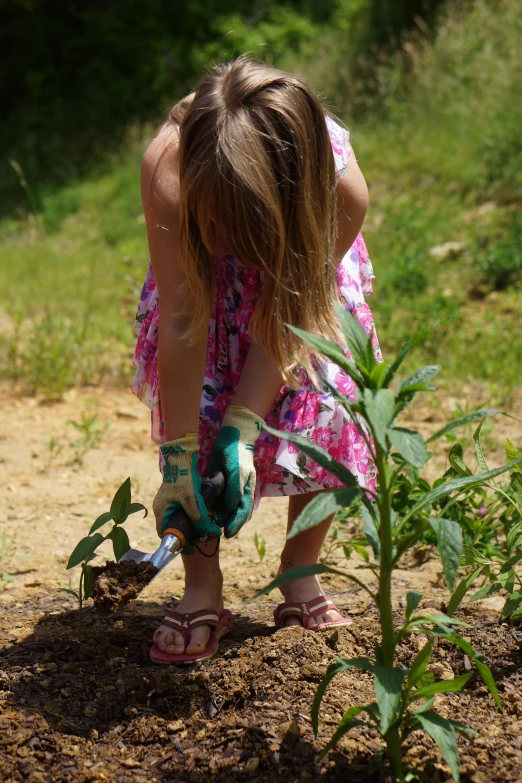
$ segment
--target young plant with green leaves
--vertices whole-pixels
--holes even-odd
[[[303,576],[328,572],[340,575],[354,582],[367,593],[379,609],[381,640],[375,649],[374,657],[340,658],[328,670],[318,689],[312,708],[312,724],[317,733],[319,708],[327,686],[338,673],[352,669],[372,672],[376,699],[367,705],[351,707],[342,718],[323,755],[346,733],[360,724],[363,716],[377,727],[385,744],[391,775],[397,781],[405,780],[402,757],[402,744],[413,731],[424,729],[438,745],[455,778],[460,777],[456,733],[467,735],[473,732],[457,721],[442,717],[434,707],[437,693],[461,691],[474,672],[468,672],[449,681],[437,682],[427,670],[435,640],[440,638],[457,645],[472,660],[498,706],[502,709],[495,682],[481,655],[456,630],[465,624],[444,614],[429,615],[417,610],[422,597],[418,591],[407,592],[404,622],[397,629],[394,624],[391,591],[392,576],[402,556],[416,545],[427,529],[434,532],[447,584],[453,589],[462,553],[463,541],[460,525],[445,513],[455,496],[467,488],[491,480],[520,463],[520,458],[506,466],[475,476],[462,476],[432,488],[421,486],[416,501],[397,512],[397,496],[404,491],[400,479],[405,463],[419,469],[429,458],[422,436],[397,424],[397,417],[418,393],[434,388],[430,382],[440,368],[432,366],[425,367],[391,389],[390,385],[415,340],[409,340],[392,363],[376,363],[371,338],[351,314],[339,306],[338,315],[352,359],[348,359],[339,344],[297,329],[293,331],[318,352],[332,360],[352,378],[357,389],[357,400],[349,400],[323,379],[325,386],[357,425],[373,456],[377,474],[377,490],[375,494],[361,488],[352,474],[324,450],[303,437],[265,428],[273,434],[287,439],[340,480],[345,487],[320,494],[311,501],[296,520],[288,538],[293,537],[323,521],[329,515],[349,506],[357,497],[362,504],[364,533],[372,547],[376,562],[369,564],[379,581],[376,592],[353,574],[322,564],[290,569],[271,582],[258,596]],[[396,647],[408,636],[421,633],[428,637],[428,642],[414,658],[409,669],[395,664]],[[447,425],[439,435],[474,418],[484,417],[488,412],[482,410]],[[392,450],[400,456],[400,465],[392,457]]]
[[[264,560],[266,553],[266,541],[263,537],[259,537],[257,532],[253,536],[253,541],[260,563]]]
[[[14,540],[8,541],[7,531],[3,531],[0,543],[0,590],[4,589],[8,584],[13,582],[13,576],[6,570],[8,561],[9,561],[16,551],[16,543]]]
[[[99,426],[97,414],[89,415],[83,411],[80,423],[70,420],[66,423],[75,428],[79,435],[78,437],[69,439],[69,444],[73,451],[72,463],[81,463],[85,455],[93,448],[98,445],[110,425],[109,421]]]
[[[110,540],[112,544],[115,558],[118,562],[130,548],[130,544],[127,532],[122,526],[129,516],[143,510],[145,518],[149,512],[141,503],[132,503],[131,492],[131,482],[129,477],[121,485],[114,496],[109,511],[103,513],[95,520],[90,529],[89,534],[81,539],[72,552],[67,565],[67,570],[81,564],[81,571],[78,591],[68,588],[60,589],[74,596],[79,602],[79,637],[81,641],[83,612],[83,603],[91,597],[93,582],[93,574],[90,562],[94,559],[96,551],[104,542]],[[98,531],[109,522],[113,523],[108,533],[104,535]]]
[[[448,613],[453,614],[470,588],[481,578],[483,585],[470,597],[473,602],[499,592],[506,592],[507,596],[502,612],[502,618],[514,623],[522,620],[522,580],[515,567],[522,562],[522,467],[520,462],[522,453],[506,438],[505,453],[508,464],[510,484],[507,488],[500,487],[494,478],[482,485],[494,494],[495,500],[487,509],[487,518],[497,514],[506,533],[503,546],[494,559],[486,557],[478,548],[472,546],[465,549],[461,565],[473,569],[464,576],[452,595],[447,609]],[[482,421],[473,435],[478,465],[483,471],[489,471],[480,440]],[[461,459],[456,467],[461,474],[466,476],[473,475],[470,469]]]

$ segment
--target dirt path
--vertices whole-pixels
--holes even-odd
[[[149,641],[165,606],[181,594],[183,569],[178,561],[154,581],[141,598],[112,621],[98,618],[90,608],[85,613],[85,643],[79,650],[76,638],[77,612],[73,598],[57,590],[70,582],[65,567],[69,554],[97,516],[107,509],[115,490],[128,475],[132,477],[133,498],[149,507],[158,485],[156,448],[149,440],[147,411],[126,391],[94,389],[70,392],[61,403],[40,404],[38,400],[12,400],[6,388],[0,391],[0,463],[4,480],[0,489],[0,532],[15,549],[4,566],[15,579],[0,594],[0,759],[1,781],[133,781],[143,777],[150,781],[257,780],[261,781],[378,780],[377,773],[368,772],[368,760],[377,750],[377,736],[365,727],[351,734],[321,763],[315,758],[344,710],[370,695],[371,683],[361,672],[343,675],[327,693],[318,740],[314,738],[309,718],[311,700],[326,665],[339,655],[371,653],[378,621],[363,592],[337,579],[324,579],[326,589],[355,619],[352,629],[319,636],[296,629],[274,633],[271,614],[276,598],[244,603],[275,574],[284,537],[286,500],[267,498],[239,538],[222,546],[226,602],[235,615],[235,629],[217,658],[192,670],[155,667],[148,662]],[[477,678],[464,694],[439,697],[446,714],[472,724],[479,734],[473,745],[462,741],[463,779],[479,783],[521,779],[522,714],[520,632],[498,623],[498,604],[492,599],[465,611],[477,626],[468,632],[493,668],[508,712],[502,717]],[[434,560],[396,572],[395,589],[397,611],[407,588],[422,589],[425,606],[438,608],[448,595],[441,582],[439,562]],[[423,781],[449,780],[446,769],[429,739],[413,734],[409,761],[424,764]],[[73,460],[79,433],[67,422],[98,415],[90,431],[109,423],[109,428],[77,464]],[[500,418],[487,443],[492,466],[503,462],[501,447],[506,434],[520,445],[522,434],[520,422]],[[133,547],[151,550],[156,544],[153,520],[135,515],[126,524]],[[425,433],[441,427],[458,400],[446,400],[444,410],[419,405],[412,415]],[[441,677],[464,672],[465,658],[440,644],[435,664]],[[255,532],[266,540],[267,556],[260,563],[252,540]],[[349,562],[364,582],[374,579],[362,560]],[[414,649],[405,647],[401,654],[406,664]],[[438,469],[445,461],[442,451],[433,462]],[[479,692],[471,703],[471,689]]]

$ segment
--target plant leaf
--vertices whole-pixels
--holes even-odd
[[[407,683],[408,689],[415,685],[423,675],[430,660],[433,649],[434,640],[430,639],[421,649],[417,654],[409,671]]]
[[[352,487],[359,486],[353,474],[349,471],[340,463],[335,460],[323,449],[305,437],[274,429],[265,424],[263,427],[269,433],[280,439],[289,441],[295,445],[306,455],[315,461],[342,481],[348,487]]]
[[[374,392],[370,389],[364,388],[364,399],[366,416],[372,428],[374,436],[383,449],[387,450],[386,436],[388,427],[393,419],[395,400],[393,393],[388,389],[381,389]]]
[[[446,580],[450,590],[453,590],[455,583],[462,554],[463,544],[462,531],[459,524],[452,520],[437,518],[430,518],[429,522],[437,537],[437,550],[441,559]]]
[[[363,381],[359,372],[358,372],[351,359],[348,359],[341,347],[335,342],[313,334],[286,323],[287,327],[309,345],[317,352],[328,358],[344,370],[354,381],[360,390],[363,388]]]
[[[482,654],[476,652],[470,643],[455,633],[451,633],[446,639],[461,648],[463,651],[475,664],[483,681],[488,688],[501,712],[504,712],[495,682],[492,674],[489,668],[484,662]]]
[[[126,511],[127,515],[128,516],[143,510],[145,512],[143,518],[146,518],[148,515],[148,510],[143,504],[139,503],[131,503]]]
[[[124,481],[115,494],[110,507],[110,512],[118,525],[126,515],[126,510],[131,502],[131,482],[130,477]]]
[[[78,592],[70,588],[57,588],[58,591],[65,592],[72,595],[79,601],[79,597]]]
[[[382,735],[386,734],[392,724],[396,719],[399,708],[402,686],[405,678],[408,673],[407,669],[391,668],[380,666],[375,666],[374,671],[374,685],[381,718],[381,725],[380,730]]]
[[[515,463],[511,463],[485,473],[476,474],[472,476],[456,479],[452,481],[443,483],[421,498],[410,510],[403,518],[402,524],[428,506],[457,490],[478,485],[507,471],[512,469],[514,465],[522,462],[522,458]]]
[[[91,597],[93,585],[94,577],[93,579],[92,567],[86,564],[82,563],[82,569],[84,578],[83,583],[84,599],[87,600]]]
[[[321,751],[318,758],[320,761],[329,752],[345,734],[353,728],[360,725],[364,725],[364,722],[355,718],[362,712],[364,708],[355,706],[348,709],[339,722],[334,734],[328,743]]]
[[[458,607],[466,594],[471,587],[482,572],[483,570],[483,566],[481,566],[469,574],[461,580],[453,592],[447,607],[446,613],[451,616]]]
[[[520,458],[522,454],[511,442],[507,437],[506,439],[505,449],[506,457],[507,461],[510,462],[514,461]],[[521,468],[519,466],[514,472],[522,472]]]
[[[479,424],[477,428],[474,433],[473,438],[475,445],[475,450],[478,464],[481,470],[485,471],[489,470],[487,463],[485,459],[480,441],[480,435],[484,420],[482,420]],[[522,456],[520,454],[517,456]]]
[[[522,602],[522,590],[518,590],[509,595],[504,605],[502,613],[502,619],[509,617],[519,607]]]
[[[337,490],[319,494],[308,503],[294,522],[291,530],[287,536],[287,540],[292,538],[304,531],[321,523],[330,515],[350,506],[354,499],[362,493],[361,487],[352,487],[347,489]]]
[[[473,672],[468,672],[460,676],[449,680],[437,682],[420,688],[412,693],[412,701],[418,699],[428,699],[437,694],[437,693],[458,692],[463,688],[469,679],[473,676]]]
[[[317,735],[318,729],[318,715],[321,702],[325,692],[331,680],[338,674],[347,670],[356,668],[365,671],[373,671],[374,666],[368,658],[364,657],[350,659],[338,659],[337,662],[329,666],[323,679],[318,687],[312,704],[311,713],[311,720],[314,733]]]
[[[267,594],[277,587],[283,586],[295,580],[309,576],[324,573],[333,573],[348,577],[349,575],[339,570],[321,563],[303,566],[297,566],[287,570],[280,574],[265,587],[257,593],[252,598],[246,599],[247,604],[263,595]]]
[[[379,563],[380,559],[380,543],[379,534],[374,520],[368,509],[363,506],[362,508],[363,528],[364,535],[365,535],[373,550],[376,561]]]
[[[101,527],[107,522],[114,519],[113,515],[109,512],[105,512],[99,516],[95,521],[91,527],[89,531],[89,536]]]
[[[431,709],[425,712],[416,712],[416,717],[419,721],[424,729],[432,738],[439,747],[446,762],[450,768],[453,777],[455,781],[459,781],[460,777],[460,771],[457,746],[456,741],[455,729],[451,722]]]
[[[509,552],[521,546],[522,540],[522,520],[511,525],[506,537],[506,547]]]
[[[376,364],[372,371],[370,375],[370,379],[375,385],[375,387],[379,389],[385,387],[385,383],[384,380],[386,376],[388,369],[388,364],[384,360]]]
[[[66,569],[67,570],[74,567],[83,561],[88,559],[98,547],[105,539],[101,534],[97,533],[93,535],[82,538],[73,551],[69,559]]]
[[[475,411],[464,416],[458,418],[450,422],[441,429],[436,432],[427,439],[426,444],[438,439],[448,432],[459,427],[480,419],[499,414],[503,414],[503,411],[496,409],[485,409],[483,410]]]
[[[406,617],[408,621],[415,611],[419,603],[422,598],[422,594],[418,591],[414,590],[408,592],[406,598],[407,603],[406,612]]]
[[[522,473],[518,472],[520,466],[516,466],[518,467],[512,471],[510,475],[510,479],[511,485],[515,499],[518,505],[522,507]]]
[[[441,366],[427,365],[408,378],[400,382],[397,387],[396,394],[398,395],[405,392],[412,391],[416,391],[419,386],[421,387],[434,377],[440,372]]]
[[[418,335],[408,339],[406,343],[401,347],[396,357],[388,369],[383,382],[383,386],[388,386],[408,353],[415,344],[417,344],[423,335]]]
[[[370,342],[371,346],[371,339],[366,333],[364,329],[350,311],[336,303],[335,307],[338,318],[349,349],[355,363],[363,368],[370,373],[376,364],[372,349],[371,351],[371,357],[367,351],[367,347]]]
[[[503,586],[498,582],[486,585],[481,588],[472,595],[469,602],[480,600],[492,594],[501,590]]]
[[[449,461],[451,466],[455,471],[461,475],[468,476],[473,475],[472,471],[468,468],[460,457],[453,453],[449,453]]]
[[[109,536],[113,544],[114,555],[117,563],[121,559],[126,552],[130,549],[130,544],[128,535],[125,529],[119,526],[115,526],[112,530]]]
[[[421,467],[425,464],[429,457],[424,447],[424,442],[422,437],[419,433],[403,428],[396,427],[388,429],[387,434],[390,441],[394,447],[408,462],[416,467]]]

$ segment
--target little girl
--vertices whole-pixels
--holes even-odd
[[[289,495],[288,530],[314,494],[339,485],[338,480],[284,439],[277,439],[262,429],[264,423],[287,433],[297,433],[322,446],[354,474],[363,488],[375,489],[375,471],[367,445],[341,405],[304,370],[312,365],[342,393],[353,399],[355,384],[337,366],[317,356],[286,327],[286,323],[324,336],[339,335],[333,302],[341,301],[373,337],[375,354],[380,356],[372,316],[363,295],[371,293],[372,269],[360,231],[367,207],[367,187],[349,143],[349,135],[325,110],[314,93],[298,78],[245,56],[215,67],[199,83],[195,92],[176,105],[145,154],[142,167],[142,195],[151,261],[138,309],[134,392],[152,411],[152,439],[159,443],[163,482],[153,504],[159,535],[167,528],[170,513],[181,505],[195,524],[202,542],[185,558],[185,593],[176,610],[170,610],[155,635],[150,657],[158,663],[185,663],[208,658],[216,651],[220,636],[231,628],[231,615],[222,605],[222,575],[216,549],[221,530],[209,516],[201,496],[201,477],[218,468],[226,477],[224,533],[233,537],[247,521],[262,496]],[[277,627],[300,625],[316,631],[350,623],[323,594],[317,578],[295,580],[282,590],[285,600],[274,612]],[[286,542],[281,557],[281,570],[316,563],[331,518]]]

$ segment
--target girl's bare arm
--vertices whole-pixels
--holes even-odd
[[[249,351],[234,398],[232,403],[248,408],[264,419],[283,384],[282,372],[265,353],[260,345],[253,342]],[[352,150],[346,170],[337,187],[338,233],[336,252],[336,258],[339,263],[355,241],[362,226],[368,206],[368,189]]]
[[[203,382],[207,339],[206,335],[190,347],[182,337],[188,325],[187,318],[179,314],[183,305],[181,287],[185,278],[178,261],[179,211],[179,192],[177,132],[173,130],[170,136],[163,131],[151,144],[144,155],[141,173],[141,189],[150,255],[158,290],[160,305],[160,316],[158,340],[158,366],[160,393],[164,417],[166,441],[176,439],[190,432],[198,432],[201,393]]]

